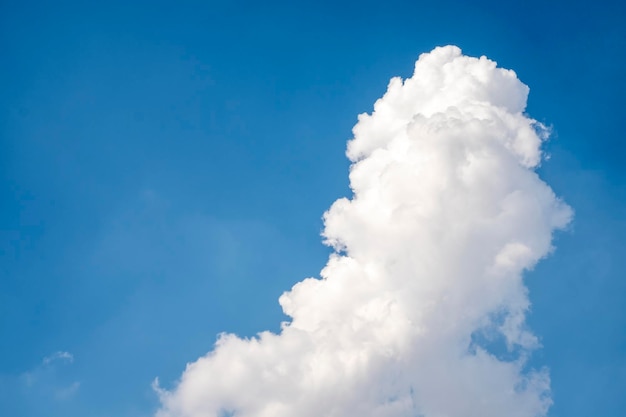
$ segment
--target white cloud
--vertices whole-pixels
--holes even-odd
[[[41,364],[30,370],[21,374],[20,378],[25,385],[29,387],[33,386],[46,375],[54,371],[54,363],[59,362],[64,364],[69,363],[73,363],[74,359],[73,355],[71,353],[64,351],[57,351],[43,358]]]
[[[26,389],[31,400],[43,402],[51,400],[58,401],[64,401],[72,399],[77,393],[81,384],[79,381],[68,382],[66,366],[74,362],[74,357],[71,353],[64,351],[57,351],[43,358],[40,364],[28,371],[21,374],[18,378]]]
[[[44,358],[42,362],[44,365],[48,365],[55,361],[59,361],[71,363],[73,362],[74,358],[72,354],[68,352],[64,351],[58,351]]]
[[[541,160],[540,146],[545,127],[523,114],[529,89],[511,71],[497,68],[494,61],[463,56],[458,48],[449,45],[420,56],[411,79],[392,78],[386,94],[376,102],[372,115],[360,115],[346,154],[351,160],[350,181],[354,196],[337,200],[325,215],[325,241],[335,249],[319,279],[307,278],[280,297],[280,305],[292,319],[278,335],[266,331],[249,340],[223,333],[210,353],[187,366],[177,386],[170,392],[157,387],[162,402],[157,417],[285,417],[356,416],[389,417],[525,417],[544,416],[551,403],[547,371],[526,370],[525,358],[539,343],[524,324],[529,302],[521,274],[551,252],[552,232],[567,225],[573,213],[533,171]],[[489,334],[492,341],[501,339],[514,359],[501,359],[477,341],[476,334]]]

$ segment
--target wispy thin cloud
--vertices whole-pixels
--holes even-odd
[[[64,351],[58,351],[48,356],[44,357],[42,361],[43,365],[48,365],[56,361],[71,363],[74,361],[74,357],[70,352]]]
[[[43,401],[65,401],[70,399],[75,396],[81,385],[80,381],[68,381],[66,371],[66,367],[70,365],[74,362],[74,356],[70,352],[64,351],[57,351],[43,358],[41,362],[33,368],[23,373],[19,376],[19,380],[23,386],[27,388],[28,395]]]
[[[64,401],[69,399],[73,397],[78,391],[82,383],[76,381],[68,386],[55,389],[54,398],[60,401]]]

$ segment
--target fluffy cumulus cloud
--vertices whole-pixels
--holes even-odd
[[[528,368],[527,357],[539,343],[524,323],[530,305],[522,274],[550,252],[553,231],[567,226],[572,212],[533,171],[542,160],[541,143],[547,135],[544,127],[524,113],[529,90],[511,70],[501,69],[491,59],[464,56],[457,47],[446,46],[420,56],[411,79],[392,78],[384,96],[375,103],[373,114],[361,114],[346,152],[351,161],[350,182],[354,196],[337,200],[325,214],[324,241],[335,249],[319,278],[306,278],[280,297],[280,305],[291,319],[278,334],[263,332],[248,340],[232,334],[222,334],[211,352],[188,365],[173,391],[157,388],[162,403],[157,417],[504,417],[544,417],[551,403],[548,371]]]

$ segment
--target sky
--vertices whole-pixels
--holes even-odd
[[[222,331],[248,338],[262,331],[281,332],[281,322],[289,321],[277,299],[307,277],[319,277],[334,248],[322,245],[324,238],[348,235],[324,225],[323,214],[341,197],[352,198],[346,147],[360,113],[371,113],[393,77],[411,78],[417,58],[439,46],[455,44],[468,56],[486,56],[529,87],[526,113],[550,129],[550,139],[543,144],[546,157],[532,169],[574,211],[570,223],[537,230],[540,235],[556,228],[553,253],[543,246],[522,266],[529,305],[522,309],[537,345],[518,344],[527,357],[519,376],[533,369],[549,371],[552,417],[613,416],[626,414],[626,356],[626,174],[621,111],[625,108],[625,7],[618,2],[436,2],[253,3],[183,2],[5,2],[0,5],[0,49],[4,58],[0,74],[0,415],[25,416],[145,417],[167,409],[167,393],[184,393],[177,383],[187,366],[210,352]],[[519,298],[527,297],[523,287],[515,287]],[[152,385],[158,376],[161,395]]]

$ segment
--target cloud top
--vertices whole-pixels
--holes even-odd
[[[325,214],[324,241],[335,249],[319,278],[306,278],[280,297],[280,305],[291,318],[279,334],[263,332],[248,340],[231,334],[222,334],[212,352],[188,365],[172,392],[157,387],[162,404],[157,417],[318,417],[323,416],[422,417],[544,417],[551,403],[547,371],[527,369],[525,358],[539,343],[524,323],[530,303],[521,275],[551,251],[552,232],[567,225],[573,213],[533,171],[541,160],[540,144],[547,135],[544,127],[524,114],[529,89],[511,71],[499,68],[490,59],[463,56],[460,49],[449,45],[420,56],[411,79],[392,78],[384,96],[375,103],[373,114],[361,114],[346,152],[351,161],[350,182],[354,196],[337,200]]]

